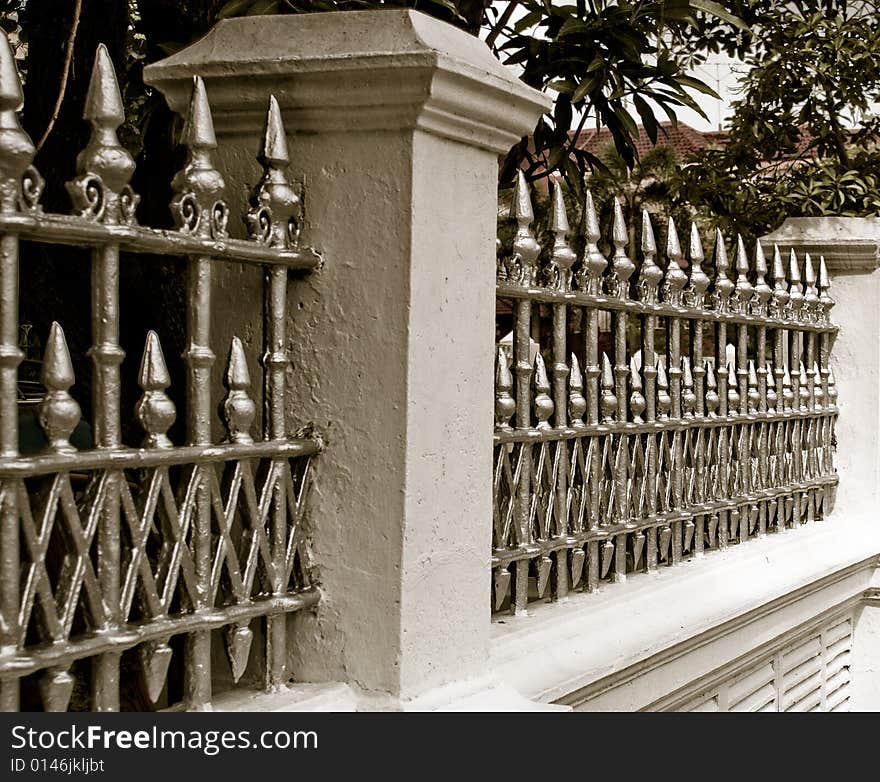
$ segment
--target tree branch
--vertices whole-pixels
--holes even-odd
[[[35,146],[36,152],[40,151],[54,127],[60,112],[61,106],[66,92],[73,55],[76,37],[82,10],[82,0],[75,0],[75,4],[70,33],[68,38],[59,91],[53,111],[46,129]]]

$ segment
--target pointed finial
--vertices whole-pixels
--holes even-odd
[[[0,42],[0,112],[10,111],[16,112],[21,110],[23,103],[23,91],[13,51],[7,37],[4,33]]]
[[[514,413],[516,405],[511,393],[513,383],[512,376],[508,364],[507,356],[503,348],[499,346],[496,359],[495,390],[495,425],[497,429],[508,430],[512,429],[509,422]]]
[[[796,320],[800,319],[802,310],[804,305],[804,297],[799,266],[795,250],[792,248],[790,252],[789,271],[789,304],[792,317]]]
[[[601,236],[598,217],[591,191],[587,189],[585,195],[584,211],[585,239],[585,253],[583,262],[577,278],[579,289],[589,294],[600,295],[602,279],[606,266],[606,260],[597,246]]]
[[[224,180],[212,163],[211,152],[217,146],[212,119],[205,86],[201,77],[194,76],[191,98],[181,138],[182,143],[187,147],[187,161],[184,168],[176,174],[172,182],[172,188],[175,194],[171,205],[176,224],[179,230],[205,237],[225,238],[228,219],[228,207],[219,197],[225,186]]]
[[[247,444],[254,442],[249,431],[256,415],[256,407],[248,392],[251,382],[245,353],[242,341],[237,336],[233,336],[229,353],[224,383],[228,391],[220,406],[220,413],[226,428],[228,442]]]
[[[772,290],[767,282],[766,277],[768,270],[766,259],[763,248],[759,240],[755,246],[755,271],[756,279],[754,291],[754,295],[751,306],[753,314],[760,316],[766,316],[768,312],[768,304],[773,294]]]
[[[547,281],[549,286],[563,292],[570,291],[572,276],[571,268],[577,259],[575,252],[568,246],[567,237],[570,229],[560,181],[556,179],[553,184],[553,205],[551,217],[551,230],[554,234],[554,244],[551,256],[551,261],[546,270]]]
[[[534,216],[529,188],[523,171],[518,169],[509,218],[516,221],[517,227],[513,242],[511,257],[506,261],[507,277],[510,281],[525,287],[535,286],[537,279],[536,262],[541,249],[531,229]]]
[[[828,383],[828,402],[831,406],[835,405],[838,397],[838,392],[833,370],[829,366]]]
[[[617,399],[614,393],[614,379],[612,367],[608,354],[603,352],[602,357],[602,366],[601,383],[602,391],[600,403],[604,423],[612,423],[617,409]]]
[[[261,147],[258,160],[264,165],[282,169],[286,168],[290,163],[287,140],[280,109],[277,99],[274,94],[270,95]]]
[[[768,362],[766,369],[767,369],[767,376],[768,380],[766,394],[768,412],[775,413],[778,403],[778,397],[774,380],[775,370],[773,364]]]
[[[639,297],[642,302],[653,304],[657,302],[658,294],[658,287],[663,276],[663,272],[656,263],[657,248],[650,215],[647,209],[642,210],[642,224],[641,245],[643,260],[639,275],[638,285]]]
[[[734,285],[728,276],[729,260],[723,235],[720,229],[716,227],[715,234],[715,242],[713,254],[716,271],[716,277],[713,290],[713,301],[715,310],[722,313],[728,311],[730,298],[734,290]]]
[[[750,412],[757,412],[760,400],[760,396],[758,388],[758,382],[756,369],[754,361],[750,359],[748,363],[747,388],[748,388],[747,396],[748,408]]]
[[[586,400],[583,394],[583,378],[576,355],[572,352],[571,357],[571,364],[569,378],[569,394],[568,409],[570,425],[575,428],[583,428],[585,425],[582,419],[586,409]]]
[[[172,650],[167,641],[149,641],[138,645],[138,653],[143,671],[147,694],[151,702],[155,703],[159,698],[164,687],[172,654]]]
[[[247,668],[247,663],[253,639],[253,632],[244,624],[235,624],[225,627],[224,636],[227,654],[232,674],[233,681],[237,683]]]
[[[816,276],[813,265],[812,259],[809,253],[805,253],[804,281],[806,285],[805,289],[804,304],[803,312],[806,319],[810,321],[817,321],[821,319],[821,311],[820,302],[816,285]]]
[[[144,447],[169,448],[172,444],[166,434],[176,417],[176,409],[174,404],[165,392],[171,382],[158,335],[152,329],[148,333],[139,371],[139,386],[144,392],[135,407],[135,415],[146,434]]]
[[[792,387],[792,381],[790,371],[786,362],[784,369],[783,382],[783,410],[792,410],[795,401]]]
[[[699,231],[695,222],[691,222],[691,227],[688,256],[690,263],[690,273],[688,285],[685,294],[685,300],[688,306],[700,308],[704,306],[705,298],[705,293],[711,282],[701,267],[705,258]]]
[[[75,682],[68,669],[62,666],[48,668],[38,681],[38,687],[45,712],[67,712]],[[4,39],[6,34],[0,34]]]
[[[77,158],[76,168],[78,176],[66,185],[78,215],[109,224],[131,224],[139,199],[128,185],[135,167],[133,156],[119,143],[116,131],[124,120],[123,104],[113,64],[106,46],[100,44],[97,49],[88,89],[83,117],[91,124],[92,130],[88,144]]]
[[[524,221],[528,224],[532,223],[534,219],[534,214],[531,197],[527,181],[523,171],[520,168],[517,172],[516,180],[510,214],[510,218],[518,222]]]
[[[742,313],[747,313],[749,304],[753,294],[753,288],[748,279],[749,264],[744,242],[741,235],[737,234],[737,239],[736,262],[737,278],[735,286],[735,293],[736,311]]]
[[[728,415],[737,415],[739,410],[740,398],[735,380],[736,374],[735,358],[729,354],[727,360],[727,377],[731,379],[728,383],[727,393],[728,399]]]
[[[824,402],[824,392],[821,383],[821,373],[818,362],[814,362],[812,369],[812,374],[814,390],[814,407],[822,407]]]
[[[788,310],[789,298],[786,282],[785,270],[779,246],[774,243],[773,279],[774,283],[772,304],[771,305],[772,309],[771,313],[774,317],[781,318],[786,316]]]
[[[646,407],[646,400],[642,392],[643,387],[641,375],[634,356],[630,361],[630,382],[631,392],[629,402],[630,411],[634,423],[643,423],[642,414]]]
[[[803,362],[799,362],[799,384],[798,386],[799,406],[801,410],[806,410],[808,407],[809,397],[808,376]]]
[[[669,394],[669,386],[668,379],[664,362],[657,356],[656,360],[657,378],[656,376],[657,391],[657,397],[658,419],[663,420],[668,419],[671,408],[671,398]]]
[[[682,291],[687,283],[687,276],[681,267],[682,253],[679,239],[674,221],[671,216],[668,222],[667,245],[666,251],[667,257],[667,267],[662,288],[662,294],[663,301],[677,306],[681,304]]]
[[[287,249],[297,243],[302,215],[301,199],[290,183],[285,172],[289,165],[289,157],[285,132],[278,103],[274,95],[270,95],[262,142],[258,160],[264,169],[260,180],[250,197],[250,207],[245,219],[252,239],[276,248]]]
[[[706,381],[706,387],[705,400],[708,418],[716,417],[720,401],[717,391],[717,382],[712,362],[706,361],[704,362]]]
[[[200,76],[193,76],[193,88],[188,113],[185,119],[181,137],[181,142],[190,149],[210,150],[216,148],[217,144],[212,115],[204,81]]]
[[[114,66],[106,46],[102,43],[98,45],[85,103],[83,118],[94,123],[98,126],[116,128],[124,122],[124,114],[122,98],[117,81]]]
[[[610,295],[622,300],[629,299],[629,279],[636,268],[627,255],[626,250],[629,240],[629,235],[620,200],[616,196],[613,200],[613,210],[614,214],[612,235],[614,250],[611,273],[606,282],[607,288]]]
[[[821,311],[821,316],[822,322],[826,323],[830,322],[830,312],[835,303],[834,299],[829,295],[830,281],[828,272],[824,256],[820,256],[818,278],[819,300]]]
[[[30,165],[35,155],[35,148],[29,136],[21,127],[17,112],[21,109],[23,102],[23,94],[13,52],[5,34],[0,32],[0,96],[0,212],[15,212],[21,199],[21,179]]]
[[[549,395],[551,388],[544,360],[539,350],[535,358],[535,370],[533,374],[534,394],[534,408],[538,429],[547,429],[551,428],[548,420],[554,411],[554,404]]]
[[[76,450],[69,442],[69,438],[79,422],[81,415],[80,406],[68,392],[75,380],[72,362],[62,328],[57,322],[52,322],[43,359],[41,374],[41,381],[48,391],[37,407],[39,422],[48,440],[48,450],[57,453],[70,453]]]
[[[681,365],[683,385],[682,400],[683,413],[685,418],[693,418],[696,404],[696,396],[694,392],[694,381],[689,358],[684,355],[681,359]]]

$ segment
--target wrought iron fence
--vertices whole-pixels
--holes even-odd
[[[288,153],[278,105],[270,98],[263,144],[258,158],[264,170],[246,215],[250,240],[228,237],[229,207],[219,198],[225,182],[210,160],[216,144],[204,83],[196,77],[183,136],[189,159],[173,181],[175,231],[138,226],[134,213],[139,198],[128,185],[135,163],[115,135],[124,118],[115,72],[105,47],[98,49],[83,117],[93,126],[90,140],[77,159],[77,176],[68,186],[75,214],[44,214],[39,204],[42,180],[31,164],[35,148],[18,122],[23,93],[6,38],[0,41],[0,469],[0,703],[5,711],[20,708],[21,683],[38,693],[46,710],[67,710],[75,682],[70,667],[91,663],[91,709],[105,711],[120,709],[120,656],[133,653],[150,702],[156,702],[165,687],[173,655],[181,678],[180,699],[188,709],[207,708],[212,698],[212,631],[222,628],[232,677],[236,682],[247,668],[257,618],[265,618],[259,663],[266,687],[286,682],[286,615],[318,601],[311,581],[303,521],[311,458],[321,450],[317,439],[288,437],[285,424],[286,308],[288,269],[316,269],[319,256],[298,246],[301,198],[287,179]],[[45,350],[38,417],[49,444],[41,455],[20,456],[16,384],[20,360],[18,310],[19,239],[90,248],[94,448],[78,451],[69,442],[81,412],[69,391],[75,379],[62,327],[54,323]],[[141,396],[133,413],[146,435],[140,448],[125,447],[120,436],[120,365],[125,355],[118,341],[120,250],[187,258],[186,445],[173,445],[167,434],[177,412],[166,391],[171,383],[157,334],[149,332],[140,365]],[[220,443],[212,442],[211,368],[215,360],[210,334],[212,267],[231,260],[265,267],[264,432],[258,441],[250,434],[257,410],[242,342],[232,339],[220,409],[227,437]]]
[[[540,247],[532,230],[534,215],[526,181],[520,174],[510,213],[516,224],[512,249],[499,252],[497,296],[512,312],[511,361],[502,340],[496,358],[494,456],[493,610],[523,613],[530,600],[562,597],[575,588],[595,590],[602,581],[623,581],[631,573],[649,571],[770,532],[781,532],[825,515],[832,509],[837,481],[833,458],[837,392],[828,359],[836,329],[829,317],[833,305],[824,258],[816,270],[808,254],[801,264],[792,251],[787,270],[777,248],[773,256],[771,288],[763,248],[757,244],[751,265],[741,238],[737,240],[733,281],[723,235],[716,231],[713,281],[706,275],[699,231],[693,224],[686,260],[672,219],[668,226],[665,271],[660,267],[650,215],[643,212],[640,265],[627,256],[629,234],[619,202],[615,204],[610,261],[599,251],[600,229],[590,193],[584,206],[585,252],[580,260],[568,244],[569,224],[560,187],[554,187],[550,224],[554,239],[549,261],[539,268]],[[600,350],[600,318],[610,319],[609,353]]]

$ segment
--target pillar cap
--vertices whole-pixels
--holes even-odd
[[[760,238],[765,253],[772,256],[774,245],[778,245],[784,258],[793,248],[800,259],[807,252],[815,259],[824,255],[828,269],[831,273],[852,272],[869,272],[880,268],[880,219],[873,217],[852,217],[825,216],[821,217],[790,217],[776,230]]]
[[[241,17],[220,21],[206,36],[177,53],[145,68],[144,81],[160,90],[173,110],[182,114],[188,102],[192,76],[199,75],[205,80],[218,136],[251,135],[262,127],[269,94],[277,96],[288,132],[336,132],[417,129],[501,154],[532,131],[539,116],[552,105],[552,99],[524,84],[494,57],[484,42],[455,27],[413,10],[387,10]]]

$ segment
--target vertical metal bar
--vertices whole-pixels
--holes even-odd
[[[17,369],[24,355],[19,347],[18,300],[18,235],[4,233],[0,238],[0,456],[7,458],[18,455]],[[0,615],[3,621],[0,625],[0,646],[6,649],[17,648],[19,639],[18,617],[20,587],[18,490],[15,482],[5,478],[0,485],[0,594]],[[19,682],[17,677],[0,679],[0,711],[13,712],[19,710]],[[6,195],[0,203],[0,208],[5,214],[15,210]],[[0,43],[0,56],[6,47]],[[2,192],[10,192],[5,187]]]
[[[553,304],[552,340],[554,423],[559,429],[568,426],[568,387],[570,371],[567,361],[567,322],[568,306],[564,304]],[[553,204],[550,227],[555,236],[551,259],[551,269],[555,279],[555,289],[561,292],[571,291],[571,268],[578,258],[566,241],[570,229],[561,187],[556,179],[553,189]],[[568,520],[568,443],[564,438],[556,442],[554,458],[559,467],[556,471],[555,506],[556,537],[564,540],[569,531]],[[565,598],[569,589],[568,548],[558,548],[555,554],[553,593],[556,598]]]
[[[208,445],[211,441],[211,370],[216,356],[210,346],[211,270],[210,258],[194,257],[188,261],[187,294],[187,342],[189,346],[184,356],[187,367],[187,439],[190,445]],[[205,610],[209,604],[208,597],[211,575],[211,515],[208,470],[214,468],[210,465],[196,465],[197,481],[196,499],[192,527],[192,543],[197,592],[193,607],[195,611]],[[187,635],[185,690],[187,708],[197,710],[206,708],[211,701],[211,633],[207,630],[196,630]]]
[[[567,312],[568,308],[566,304],[553,304],[553,386],[554,422],[556,427],[565,428],[568,424],[568,391],[569,369],[567,362]],[[556,442],[556,452],[555,457],[559,465],[555,488],[555,508],[556,536],[562,540],[568,533],[568,443],[564,438]],[[569,591],[568,576],[568,549],[558,548],[555,555],[554,578],[554,593],[557,598],[564,598]]]
[[[125,121],[121,96],[108,50],[102,44],[97,50],[84,112],[92,127],[89,143],[77,159],[77,176],[68,186],[74,206],[80,215],[109,225],[132,223],[137,199],[127,185],[135,168],[133,158],[119,143],[115,130]],[[120,422],[121,391],[120,367],[125,355],[119,344],[119,244],[108,244],[93,250],[91,280],[92,343],[89,353],[93,363],[93,412],[94,438],[97,448],[115,449],[121,445]],[[107,631],[121,623],[120,481],[121,471],[108,471],[105,477],[106,489],[98,527],[98,578],[106,609]],[[93,672],[93,708],[97,711],[115,711],[119,709],[119,653],[109,652],[95,658]]]
[[[682,417],[681,394],[681,384],[682,378],[680,336],[680,318],[670,316],[667,320],[667,372],[669,380],[671,404],[671,417],[679,423]],[[672,433],[672,461],[670,478],[672,486],[672,505],[675,510],[680,510],[683,505],[684,486],[683,481],[683,430],[677,427]],[[671,560],[673,565],[679,564],[682,558],[682,524],[680,520],[672,523]]]
[[[119,345],[119,247],[110,245],[94,250],[92,262],[92,323],[93,343],[90,354],[94,366],[93,407],[96,446],[112,449],[120,447],[120,406],[121,402],[120,365],[125,355]],[[98,577],[107,611],[108,626],[114,627],[120,623],[121,556],[120,539],[120,489],[121,471],[110,471],[106,477],[106,494],[101,512],[98,533]],[[109,652],[96,657],[93,679],[93,708],[97,711],[119,711],[119,653]]]
[[[513,358],[515,383],[515,424],[518,429],[528,429],[531,422],[531,386],[532,366],[530,358],[530,344],[532,313],[532,302],[529,298],[516,299],[514,314]],[[530,229],[534,216],[531,200],[524,174],[519,170],[510,217],[518,223],[513,248],[515,263],[518,267],[518,283],[527,289],[536,283],[536,262],[541,249]],[[515,502],[516,536],[517,545],[524,546],[531,542],[530,518],[531,512],[531,486],[532,444],[524,441],[520,446],[521,467]],[[528,598],[528,559],[520,559],[515,562],[512,608],[515,614],[526,614]]]
[[[646,406],[645,417],[648,423],[656,423],[656,381],[657,375],[655,345],[655,333],[656,315],[644,315],[642,322],[642,372],[644,377]],[[657,436],[655,432],[648,432],[645,437],[646,459],[645,469],[646,473],[646,512],[649,517],[657,513],[656,485],[657,481]],[[646,529],[646,567],[649,572],[657,571],[658,543],[656,526],[651,526]]]
[[[17,372],[24,355],[19,346],[19,237],[12,233],[0,234],[0,457],[9,458],[19,454],[19,441]],[[19,197],[23,194],[22,179],[35,154],[34,146],[20,125],[17,113],[22,107],[23,95],[14,57],[6,35],[0,35],[0,125],[4,129],[0,141],[0,213],[14,214],[19,208]],[[0,482],[0,647],[11,651],[19,646],[20,554],[18,497],[18,483],[7,479]],[[0,678],[0,711],[11,712],[19,710],[19,681],[17,677]],[[31,184],[36,185],[39,176],[34,172]],[[34,202],[39,195],[38,185],[34,192]]]
[[[268,306],[265,336],[266,347],[265,360],[265,398],[264,439],[283,440],[286,435],[285,412],[285,372],[288,362],[286,346],[287,268],[273,267],[267,270],[268,289],[265,293]],[[287,616],[283,613],[266,616],[266,659],[264,684],[267,690],[280,687],[286,682],[287,656]],[[286,571],[286,557],[288,532],[285,482],[280,476],[274,485],[271,515],[271,549],[276,581],[274,585],[276,594],[283,594],[286,586],[280,579]],[[272,466],[283,475],[290,471],[286,460]]]
[[[288,249],[291,245],[291,229],[298,228],[301,217],[301,200],[284,173],[290,164],[286,136],[278,103],[274,95],[269,100],[262,143],[258,158],[263,168],[263,176],[251,196],[251,207],[247,217],[252,237],[273,247]],[[286,382],[285,374],[289,361],[287,351],[287,270],[283,267],[271,266],[266,268],[266,282],[264,288],[265,329],[264,378],[264,440],[283,440],[286,436],[285,405]],[[271,551],[275,578],[274,589],[276,594],[283,594],[287,586],[283,579],[286,567],[288,527],[284,477],[290,468],[284,459],[272,465],[278,477],[273,488],[270,524]],[[282,614],[269,614],[266,618],[266,659],[264,684],[267,689],[279,688],[286,680],[287,651],[286,616]]]
[[[183,131],[183,142],[188,149],[187,165],[177,175],[172,183],[175,195],[171,206],[180,230],[208,238],[225,238],[228,209],[218,197],[226,184],[211,162],[211,152],[217,145],[204,82],[200,77],[194,77],[192,95]],[[187,371],[186,395],[187,399],[187,441],[193,445],[208,445],[211,441],[211,370],[216,357],[210,345],[211,295],[211,260],[207,257],[189,257],[187,272],[187,349],[184,354]],[[212,554],[210,489],[212,465],[195,465],[193,478],[196,483],[194,514],[191,526],[191,546],[196,578],[196,593],[193,597],[193,610],[199,612],[209,608]],[[211,630],[196,630],[188,634],[185,645],[185,702],[189,710],[210,709],[211,691]]]

